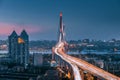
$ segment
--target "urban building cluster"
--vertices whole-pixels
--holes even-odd
[[[19,36],[16,32],[17,31],[13,31],[8,37],[8,40],[0,40],[0,50],[2,51],[0,55],[0,72],[1,70],[4,74],[8,74],[19,72],[19,75],[22,75],[21,72],[26,74],[27,73],[31,74],[31,76],[34,76],[31,78],[35,78],[33,80],[37,78],[44,80],[50,78],[54,80],[53,78],[53,76],[55,76],[54,78],[58,80],[59,76],[58,72],[56,68],[51,68],[50,64],[51,64],[51,60],[52,56],[51,51],[50,51],[53,45],[54,46],[56,43],[56,41],[50,41],[46,40],[42,41],[29,41],[29,36],[25,30],[23,30]],[[80,58],[86,61],[103,69],[109,72],[119,76],[120,74],[119,75],[120,67],[119,69],[120,64],[119,59],[120,59],[119,55],[120,49],[120,40],[118,40],[114,39],[106,41],[98,40],[99,41],[95,40],[84,39],[82,40],[77,40],[79,41],[72,40],[68,41],[68,53],[70,53],[70,55]],[[53,74],[53,73],[57,73],[57,75],[55,74],[52,76],[48,76],[51,74]],[[39,52],[45,52],[48,54],[43,54]],[[58,64],[54,65],[52,63],[52,67],[53,65],[54,67]],[[74,52],[76,53],[78,54],[74,54]],[[35,76],[32,75],[33,74],[35,74]],[[1,72],[0,74],[2,74]]]
[[[71,40],[67,41],[69,44],[69,50],[72,51],[80,51],[78,52],[85,51],[92,51],[90,52],[95,51],[100,51],[105,52],[103,51],[110,52],[119,52],[120,50],[120,40],[113,39],[105,41],[106,40],[96,40],[84,39],[82,40]],[[53,41],[45,40],[42,41],[40,40],[35,41],[31,40],[30,42],[29,40],[29,50],[32,51],[46,51],[51,50],[51,49],[56,43],[56,41],[52,40]],[[8,40],[0,40],[0,50],[3,50],[8,51],[8,45],[7,47],[8,43]]]
[[[96,40],[84,39],[82,40],[77,40],[79,41],[72,40],[68,42],[69,44],[69,50],[72,51],[78,51],[79,52],[86,51],[87,53],[99,51],[97,52],[106,52],[110,53],[111,51],[111,53],[115,52],[119,52],[120,50],[120,40],[112,39],[107,41],[103,40],[104,41],[100,40]]]
[[[34,51],[33,51],[30,53],[31,48],[29,48],[29,41],[30,43],[29,38],[29,36],[25,30],[23,30],[19,36],[16,32],[17,31],[13,31],[8,37],[8,40],[4,41],[6,40],[1,40],[0,43],[0,50],[1,48],[0,57],[0,72],[1,70],[0,75],[3,75],[1,76],[0,76],[0,80],[2,79],[7,80],[5,79],[12,78],[8,80],[10,80],[14,79],[21,80],[37,80],[41,79],[39,80],[44,80],[48,79],[57,80],[55,79],[60,77],[54,73],[54,72],[58,73],[56,69],[50,67],[50,63],[52,55],[50,54],[43,54],[37,51],[36,50],[34,47],[32,50],[35,49]],[[45,77],[45,74],[48,74],[50,75],[51,73],[55,75],[51,76],[47,76],[47,75]],[[41,50],[44,51],[44,49],[48,49],[49,48],[48,46],[45,48]],[[44,40],[43,42],[39,43],[42,44],[43,44]],[[33,40],[33,44],[34,46],[34,42]],[[42,45],[38,47],[44,46]],[[48,42],[49,41],[44,41],[46,42]],[[38,50],[38,48],[36,49]],[[50,74],[49,72],[50,70]]]

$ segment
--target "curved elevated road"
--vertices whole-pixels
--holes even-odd
[[[82,80],[81,75],[80,75],[78,67],[73,63],[69,60],[60,54],[58,53],[58,49],[60,48],[56,47],[55,47],[54,51],[57,55],[70,64],[73,70],[74,74],[74,80]]]
[[[90,73],[105,79],[108,80],[120,80],[120,77],[118,77],[101,69],[85,61],[81,59],[76,58],[68,55],[64,52],[64,44],[65,43],[61,42],[57,44],[54,50],[55,51],[55,55],[56,54],[69,63],[73,63],[73,64],[78,66],[76,67],[79,67],[84,70]],[[75,74],[78,76],[79,76],[79,74]],[[81,79],[76,79],[79,80]]]

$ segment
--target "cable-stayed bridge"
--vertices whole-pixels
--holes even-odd
[[[118,77],[108,72],[103,70],[103,69],[97,67],[81,59],[68,55],[66,51],[67,42],[65,41],[64,34],[65,34],[64,31],[64,26],[62,20],[62,13],[60,13],[60,24],[59,33],[58,42],[55,47],[54,46],[52,50],[53,52],[53,59],[55,59],[57,63],[57,65],[58,63],[61,69],[64,69],[65,72],[62,73],[66,73],[66,76],[71,80],[120,80],[120,77]]]

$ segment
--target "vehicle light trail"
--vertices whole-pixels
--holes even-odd
[[[77,66],[78,67],[79,67],[84,70],[86,70],[86,71],[98,76],[105,79],[110,80],[120,80],[120,78],[116,76],[101,69],[85,61],[71,56],[67,55],[64,51],[64,44],[63,43],[59,43],[58,46],[57,50],[57,54],[62,56],[63,57],[67,60],[71,62],[72,63],[76,64]]]
[[[82,80],[81,77],[81,75],[80,75],[78,67],[66,58],[65,58],[57,52],[58,50],[58,48],[55,48],[55,53],[59,56],[64,60],[70,64],[73,70],[74,74],[74,80]],[[63,45],[61,44],[57,47],[61,47]]]

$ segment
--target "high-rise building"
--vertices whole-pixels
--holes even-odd
[[[17,63],[19,59],[18,58],[18,36],[16,32],[14,30],[11,35],[8,37],[9,43],[9,55],[13,62],[14,61],[16,63]]]
[[[33,56],[33,62],[34,66],[42,66],[43,62],[43,55],[40,53],[34,53]]]
[[[20,36],[19,37],[15,31],[11,32],[13,33],[8,37],[9,39],[8,38],[9,42],[9,51],[10,57],[12,60],[14,62],[18,64],[20,64],[24,65],[25,69],[26,68],[28,64],[28,59],[29,61],[28,57],[29,59],[29,37],[25,30],[22,31]]]
[[[26,67],[28,65],[29,59],[29,37],[26,31],[24,29],[21,33],[20,37],[22,38],[24,42],[23,47],[21,47],[21,50],[25,50],[23,52],[21,51],[22,52],[24,57],[23,61],[25,61],[24,64]],[[22,60],[21,59],[21,61],[22,61]]]

